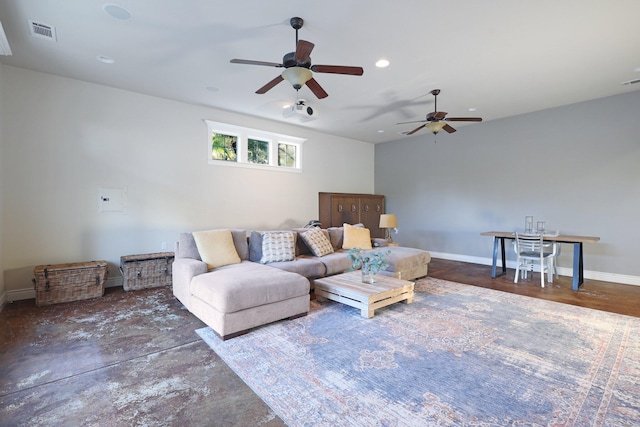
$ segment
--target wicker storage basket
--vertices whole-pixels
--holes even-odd
[[[174,260],[174,252],[163,252],[157,253],[121,256],[120,267],[123,278],[123,287],[125,291],[142,289],[163,286],[172,284],[172,264]]]
[[[40,306],[58,303],[81,300],[103,296],[105,281],[107,277],[107,261],[92,261],[90,262],[73,263],[50,265],[42,265],[34,267],[34,280],[36,295],[36,305]]]

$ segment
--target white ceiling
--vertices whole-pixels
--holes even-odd
[[[328,133],[373,143],[408,137],[399,134],[416,126],[396,125],[397,121],[422,120],[433,108],[432,89],[439,87],[438,110],[449,112],[449,116],[482,116],[485,121],[622,93],[640,89],[640,84],[624,85],[620,83],[640,78],[640,0],[459,0],[447,1],[415,0],[280,0],[276,1],[254,0],[0,0],[0,17],[13,55],[0,57],[1,63],[161,97],[300,125]],[[317,119],[303,124],[282,116],[283,105],[296,101],[296,91],[285,81],[262,96],[253,92],[277,76],[283,69],[228,63],[233,58],[281,62],[283,55],[295,49],[295,32],[288,23],[296,15],[306,20],[298,37],[316,44],[311,56],[313,64],[363,66],[363,77],[315,73],[314,77],[330,96],[318,101],[305,86],[298,94],[319,112]],[[31,35],[29,20],[55,27],[56,42]],[[104,12],[104,4],[116,4],[131,13],[131,19],[121,21]],[[390,66],[381,70],[374,65],[379,58],[389,59]],[[452,123],[459,131],[482,123]],[[113,58],[113,64],[98,62],[98,55]]]

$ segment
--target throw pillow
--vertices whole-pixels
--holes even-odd
[[[344,235],[342,248],[345,249],[359,248],[362,249],[372,249],[370,233],[370,230],[366,228],[354,226],[344,223]]]
[[[322,230],[317,228],[313,228],[301,234],[301,237],[312,252],[316,256],[320,257],[334,252],[333,247],[331,243]]]
[[[241,261],[234,244],[232,235],[230,229],[220,229],[218,230],[199,231],[192,233],[201,258],[208,266],[209,270],[226,265],[240,263]]]
[[[294,232],[290,231],[275,231],[271,232],[264,232],[262,235],[262,256],[260,260],[260,263],[264,264],[272,262],[285,261],[290,261],[295,259],[295,245]]]
[[[192,233],[190,232],[180,233],[177,247],[178,251],[175,255],[176,258],[189,258],[198,260],[202,260],[198,250]]]
[[[251,231],[249,239],[249,260],[253,262],[257,262],[259,263],[262,257],[262,239],[263,239],[261,231]]]

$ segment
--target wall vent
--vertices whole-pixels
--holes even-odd
[[[631,80],[620,83],[623,85],[628,85],[633,84],[640,83],[640,79],[633,79],[635,80]]]
[[[40,38],[44,38],[49,40],[56,41],[56,34],[55,27],[50,25],[39,22],[29,20],[29,24],[30,30],[32,36]]]

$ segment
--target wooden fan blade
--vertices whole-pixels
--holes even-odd
[[[282,67],[285,65],[278,63],[271,62],[257,61],[249,60],[237,59],[233,59],[229,61],[232,63],[243,64],[256,65],[265,66],[278,67]]]
[[[437,121],[444,119],[445,117],[448,113],[446,112],[435,112],[433,118]]]
[[[454,117],[450,118],[447,118],[443,120],[450,121],[465,121],[482,122],[482,118],[478,117]]]
[[[284,80],[282,76],[278,74],[278,76],[255,92],[257,94],[263,94],[265,93],[274,87],[279,83]]]
[[[457,132],[456,131],[456,129],[447,124],[445,124],[442,129],[449,133]]]
[[[399,124],[397,125],[402,124],[419,123],[423,123],[427,121],[428,120],[420,120],[416,121],[414,121],[400,122],[395,124]]]
[[[318,99],[322,99],[327,97],[328,93],[320,86],[314,78],[312,78],[306,82],[307,87],[313,92]]]
[[[407,132],[406,135],[411,135],[418,131],[426,126],[426,124],[424,124],[416,128],[411,131]]]
[[[294,59],[298,63],[302,63],[309,62],[311,52],[314,48],[314,44],[310,42],[303,40],[299,40],[297,44]]]
[[[364,71],[362,67],[346,66],[322,65],[313,65],[311,68],[312,71],[322,73],[342,74],[349,75],[355,75],[359,76],[363,75]]]

